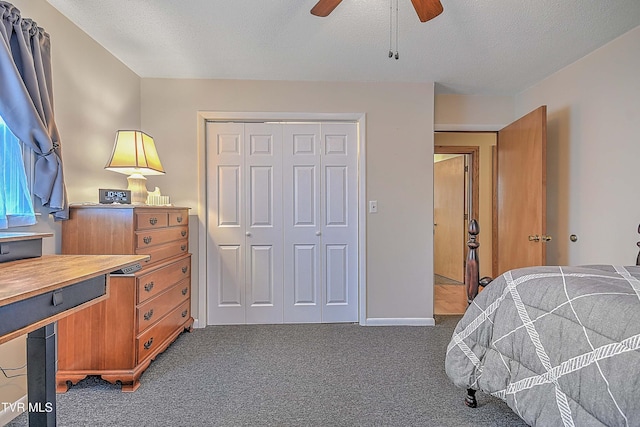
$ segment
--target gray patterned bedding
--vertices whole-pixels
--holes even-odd
[[[447,374],[457,387],[476,389],[503,399],[527,424],[545,426],[640,426],[640,267],[595,266],[571,267],[546,266],[512,270],[495,279],[474,300],[457,326],[447,350],[445,365]]]

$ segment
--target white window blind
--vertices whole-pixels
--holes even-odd
[[[36,223],[30,187],[31,180],[26,176],[32,174],[32,157],[31,150],[24,148],[22,143],[14,136],[0,116],[0,225],[0,229],[5,229],[10,227],[31,225]]]

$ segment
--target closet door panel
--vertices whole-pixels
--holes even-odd
[[[208,321],[212,324],[231,324],[244,323],[245,315],[244,307],[245,303],[245,217],[244,188],[245,184],[244,147],[244,125],[234,123],[208,123],[206,127],[207,179],[207,198],[208,202],[207,217],[208,228],[207,235],[208,261],[207,265],[208,309]]]
[[[357,209],[358,205],[357,160],[357,127],[352,123],[323,123],[321,130],[323,186],[321,192],[322,222],[322,272],[321,276],[322,304],[322,322],[352,322],[358,320],[358,289],[357,238],[358,228]]]
[[[284,256],[285,280],[284,293],[284,321],[295,323],[321,322],[321,297],[320,280],[321,250],[320,191],[321,185],[320,142],[320,124],[289,124],[284,127],[283,140],[283,164],[284,176],[283,183],[285,251]]]
[[[309,245],[299,244],[294,246],[294,258],[293,262],[294,266],[293,289],[293,297],[292,299],[293,305],[301,307],[306,305],[315,306],[319,306],[318,295],[317,278],[319,270],[317,264],[317,245]]]
[[[247,249],[246,270],[246,290],[247,296],[246,323],[283,323],[283,305],[282,301],[283,281],[282,161],[282,125],[266,123],[246,123],[245,128],[245,166],[247,173],[246,204],[247,208],[246,228],[245,232]]]

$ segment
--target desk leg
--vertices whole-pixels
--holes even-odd
[[[27,341],[27,378],[29,414],[28,412],[29,426],[42,426],[51,427],[56,426],[56,369],[55,346],[55,323],[51,323],[28,334]]]

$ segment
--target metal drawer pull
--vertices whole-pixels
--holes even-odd
[[[184,266],[185,267],[181,267],[183,268],[181,269],[183,273],[186,273],[188,271],[188,267]]]
[[[152,281],[144,285],[144,287],[145,291],[149,292],[153,289],[154,285],[154,282]]]
[[[150,244],[152,240],[152,237],[150,236],[147,236],[143,237],[143,240],[145,244]]]
[[[150,219],[149,217],[149,222],[151,225],[155,225],[157,222],[158,221],[157,218],[153,217],[151,217]]]
[[[184,310],[182,313],[182,316],[183,318],[187,316],[188,310]]]
[[[189,287],[185,288],[182,290],[182,294],[183,296],[187,294],[188,292],[188,288]]]
[[[181,231],[181,236],[184,237],[186,236],[187,232],[184,230]]]
[[[146,313],[144,315],[144,320],[149,321],[152,317],[154,312],[153,308]]]
[[[187,245],[186,247],[186,245],[181,245],[181,249],[182,251],[186,250]]]
[[[182,216],[180,216],[176,218],[176,221],[179,223],[181,223],[183,219]]]
[[[147,350],[152,346],[153,342],[153,337],[152,337],[143,345],[146,350]]]

